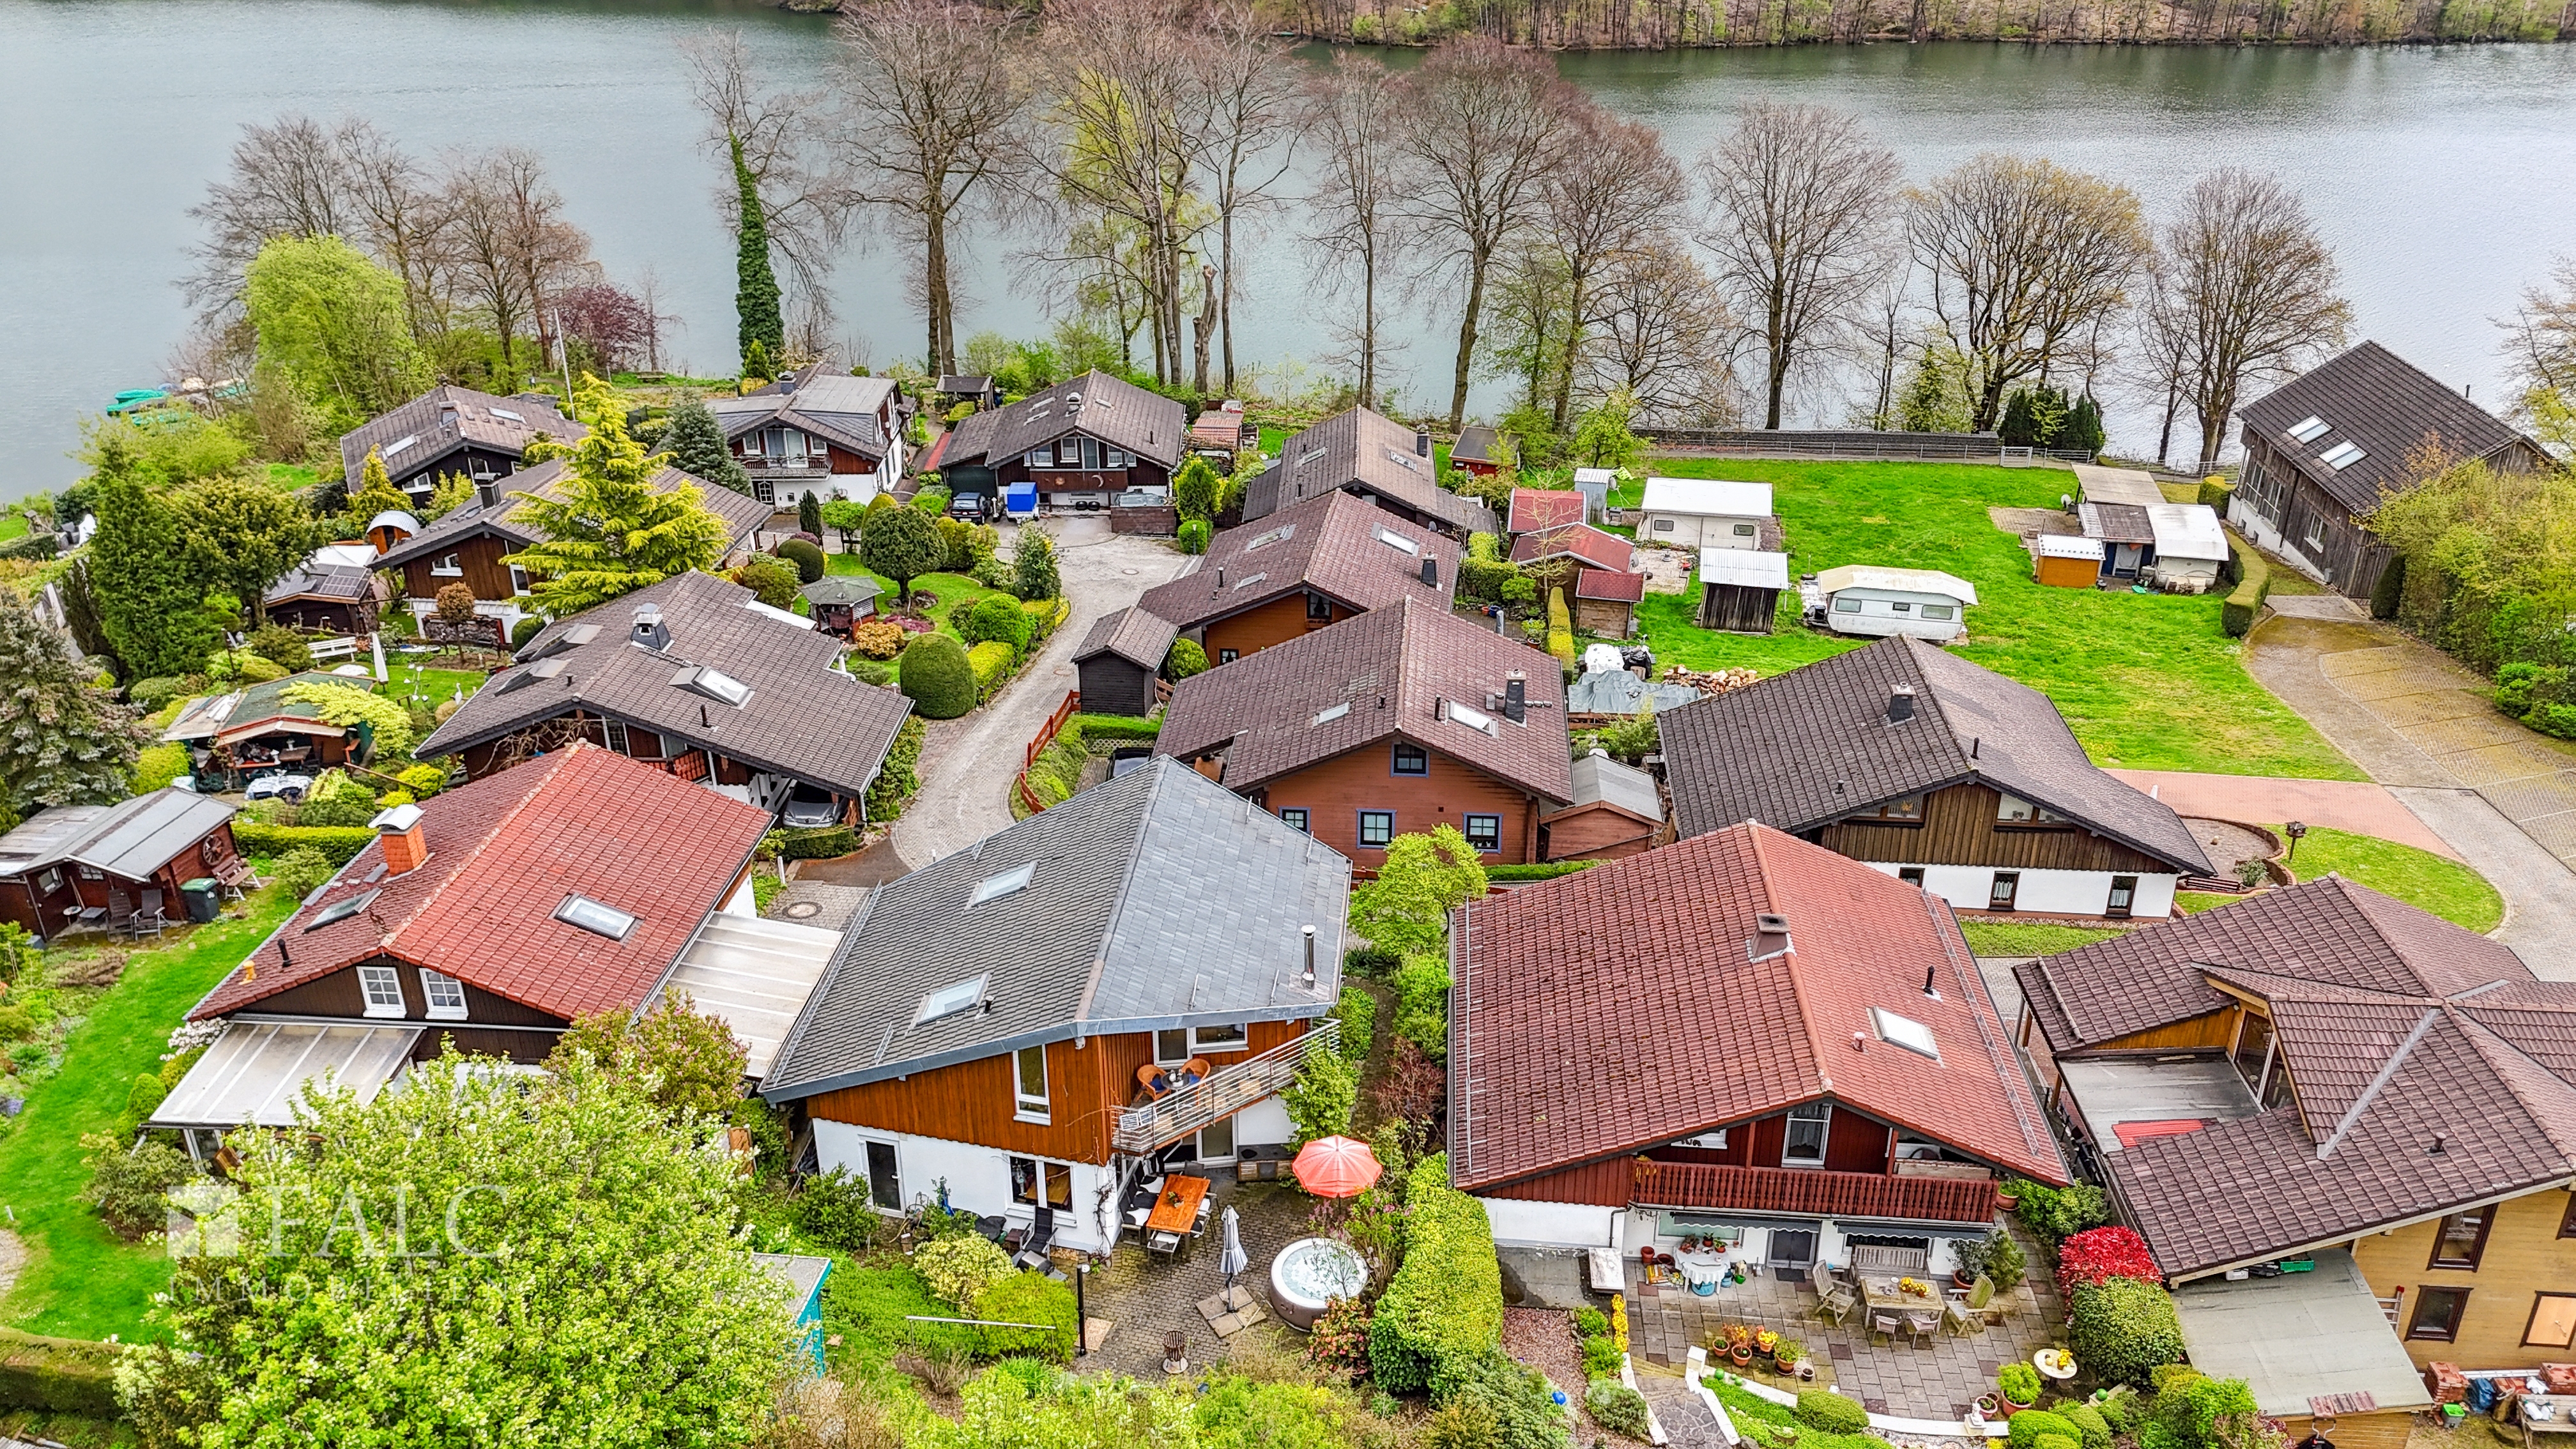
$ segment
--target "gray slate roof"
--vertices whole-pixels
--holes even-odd
[[[2545,457],[2538,446],[2452,389],[2374,342],[2366,341],[2238,410],[2246,434],[2261,435],[2278,455],[2293,460],[2303,474],[2356,513],[2375,507],[2382,489],[2401,489],[2412,482],[2405,462],[2432,438],[2453,455],[2483,458],[2521,449],[2536,463]],[[2364,450],[2364,456],[2338,471],[2319,460],[2321,455],[2347,440]],[[2304,444],[2287,433],[2312,415],[2328,425],[2327,430]]]
[[[1574,760],[1571,765],[1572,801],[1562,809],[1566,810],[1602,803],[1649,820],[1661,821],[1663,817],[1661,798],[1654,779],[1647,771],[1619,762],[1603,753],[1589,753]],[[1561,814],[1564,810],[1548,811],[1548,815]]]
[[[1972,780],[2044,805],[2087,828],[2192,874],[2211,871],[2207,856],[2170,807],[2095,767],[2045,694],[1919,640],[1899,635],[1658,716],[1679,831],[1689,837],[1753,819],[1797,835],[1887,801]],[[1885,719],[1890,696],[1900,684],[1916,690],[1915,715],[1901,724]]]
[[[771,424],[799,427],[872,460],[882,459],[889,444],[878,413],[895,393],[892,379],[826,372],[817,363],[791,379],[784,379],[750,395],[709,398],[708,403],[729,440]]]
[[[505,398],[453,385],[438,386],[345,434],[339,442],[346,478],[359,479],[368,451],[386,449],[408,437],[416,441],[383,459],[389,474],[397,479],[469,442],[517,457],[540,435],[572,441],[587,435],[586,425],[564,417],[549,404],[522,398]],[[495,410],[517,417],[497,416]]]
[[[1342,856],[1168,758],[1074,797],[876,890],[798,1020],[761,1090],[771,1101],[783,1101],[1071,1037],[1248,1021],[1309,1019],[1328,1013],[1338,998],[1350,865]],[[928,994],[982,977],[985,1008],[918,1022]],[[1035,867],[1026,887],[976,906],[969,902],[980,883],[1023,866]],[[1315,986],[1301,984],[1307,925],[1315,927]]]
[[[868,684],[838,669],[842,645],[826,634],[751,607],[752,591],[713,575],[691,571],[547,626],[517,654],[523,665],[494,676],[416,749],[421,758],[466,749],[576,708],[629,722],[741,761],[849,796],[864,795],[911,707],[897,691]],[[673,681],[685,665],[707,665],[752,688],[742,705],[731,706]],[[664,651],[630,643],[635,611],[644,605],[658,605],[671,638]],[[571,630],[587,626],[597,630],[587,643],[558,645]],[[536,678],[529,667],[559,661],[563,667],[551,678]]]
[[[1178,627],[1138,606],[1130,606],[1104,616],[1095,622],[1073,656],[1077,663],[1104,653],[1111,653],[1148,670],[1159,670],[1178,633]]]
[[[1077,432],[1167,467],[1176,466],[1187,440],[1187,414],[1182,404],[1096,370],[1055,385],[999,409],[975,414],[958,424],[940,464],[992,464]]]
[[[110,805],[53,807],[41,810],[0,839],[0,874],[13,875],[63,862],[87,865],[129,880],[140,880],[187,851],[230,820],[238,808],[222,800],[169,786]]]
[[[822,578],[801,587],[800,594],[810,603],[818,606],[833,605],[853,606],[873,601],[883,593],[883,586],[873,576],[828,574]]]
[[[1366,408],[1356,407],[1312,425],[1286,440],[1277,463],[1247,486],[1244,515],[1247,523],[1336,489],[1348,489],[1389,499],[1465,532],[1500,532],[1501,520],[1483,502],[1448,492],[1437,484],[1433,457],[1419,451],[1416,431]]]
[[[499,501],[489,508],[473,497],[376,558],[377,568],[390,568],[453,550],[460,542],[486,533],[516,550],[537,541],[537,531],[514,518],[523,501],[514,495],[525,493],[557,499],[566,464],[564,459],[551,459],[499,480]],[[774,512],[771,505],[667,465],[654,476],[656,492],[667,492],[683,481],[697,485],[704,506],[725,521],[727,550],[769,521]]]

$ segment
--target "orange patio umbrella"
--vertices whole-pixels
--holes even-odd
[[[1310,1142],[1297,1153],[1291,1168],[1299,1184],[1308,1191],[1323,1197],[1344,1198],[1358,1195],[1377,1181],[1384,1170],[1367,1144],[1341,1136],[1330,1136]]]

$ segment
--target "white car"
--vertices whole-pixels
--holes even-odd
[[[314,783],[313,777],[301,774],[279,773],[262,776],[250,782],[245,792],[246,800],[253,801],[271,798],[283,799],[289,803],[299,802],[310,791]]]

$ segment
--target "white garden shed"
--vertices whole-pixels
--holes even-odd
[[[1903,634],[1936,642],[1952,640],[1965,632],[1964,609],[1978,602],[1973,584],[1942,571],[1865,565],[1847,565],[1821,571],[1816,580],[1826,623],[1834,632],[1853,635],[1884,636]]]
[[[2230,551],[2222,524],[2213,508],[2199,504],[2157,504],[2146,509],[2154,537],[2154,561],[2148,572],[2156,586],[2169,592],[2198,593],[2215,588]]]
[[[1650,477],[1644,487],[1636,533],[1637,543],[1691,549],[1709,548],[1762,549],[1763,526],[1772,516],[1772,487],[1766,483]]]

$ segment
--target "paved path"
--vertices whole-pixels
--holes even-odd
[[[2256,824],[2275,824],[2292,820],[2396,841],[2457,859],[2464,857],[2386,786],[2367,781],[2335,781],[2115,769],[2107,772],[2163,801],[2181,815]]]
[[[1060,574],[1072,611],[1041,652],[994,702],[956,721],[932,722],[925,744],[921,791],[892,832],[893,849],[914,870],[1007,826],[1012,821],[1007,792],[1021,767],[1024,747],[1077,682],[1071,656],[1094,621],[1135,601],[1144,590],[1174,577],[1191,562],[1160,540],[1112,534],[1104,517],[1074,516],[1045,524],[1058,542]]]
[[[2457,854],[2493,884],[2505,899],[2508,916],[2493,934],[2514,950],[2537,976],[2556,980],[2576,980],[2576,876],[2523,830],[2518,829],[2481,794],[2473,790],[2403,787],[2394,792],[2413,812],[2457,847]]]

